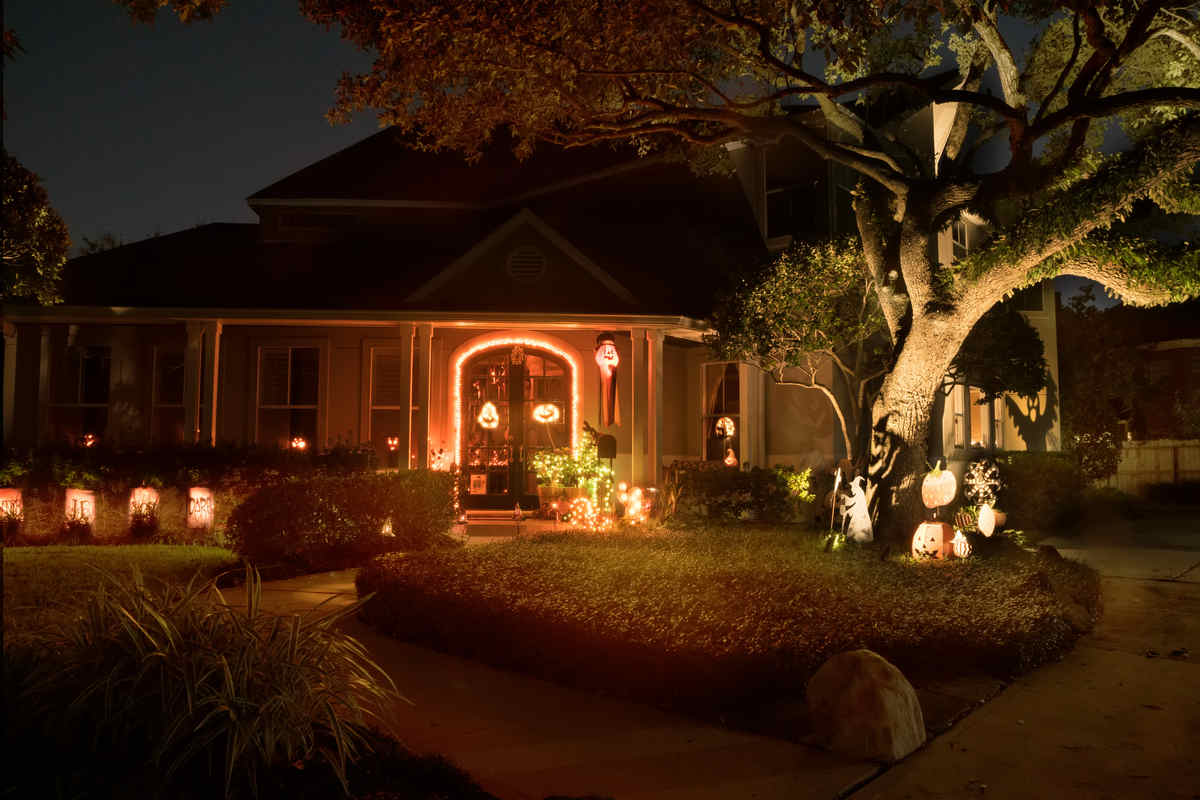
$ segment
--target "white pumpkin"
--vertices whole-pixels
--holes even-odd
[[[991,506],[986,503],[980,506],[977,525],[980,532],[986,537],[992,537],[996,526],[996,516]]]

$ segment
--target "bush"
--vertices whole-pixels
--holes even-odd
[[[1107,431],[1099,433],[1086,433],[1072,436],[1067,450],[1074,456],[1079,475],[1085,486],[1103,480],[1116,474],[1118,469],[1121,453],[1121,441]]]
[[[58,752],[106,753],[88,766],[103,774],[40,776],[43,790],[77,777],[111,789],[114,796],[153,794],[213,796],[205,791],[194,793],[196,784],[256,793],[259,773],[274,767],[305,761],[314,772],[332,772],[344,785],[347,763],[363,750],[369,725],[396,696],[391,680],[336,623],[357,611],[355,605],[320,618],[278,618],[262,612],[258,604],[260,585],[257,575],[247,570],[248,609],[223,606],[214,583],[194,580],[187,585],[146,583],[136,571],[130,580],[111,576],[87,599],[79,613],[5,643],[6,753],[40,739]]]
[[[1200,481],[1192,481],[1173,483],[1161,483],[1149,484],[1145,487],[1144,492],[1147,500],[1153,503],[1191,505],[1200,504]]]
[[[673,506],[672,512],[686,517],[701,518],[716,521],[732,521],[748,516],[771,522],[790,521],[806,516],[801,511],[801,504],[813,502],[814,496],[809,489],[811,469],[797,471],[789,467],[739,469],[713,461],[675,462],[668,470],[666,492]]]
[[[392,473],[337,477],[328,476],[293,480],[257,490],[233,511],[225,533],[231,548],[257,565],[286,564],[304,571],[322,571],[356,566],[372,556],[388,551],[425,549],[441,542],[453,518],[453,497],[454,477],[450,473],[420,470]]]
[[[1042,530],[1064,527],[1077,519],[1081,506],[1082,481],[1073,458],[1069,454],[1052,452],[1009,452],[998,458],[1003,486],[998,498],[998,507],[1008,513],[1006,526],[1011,529]]]

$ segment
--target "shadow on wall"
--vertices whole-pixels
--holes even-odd
[[[1052,378],[1044,391],[1035,396],[1015,398],[1009,395],[1004,396],[1008,415],[1025,444],[1028,451],[1041,452],[1059,448],[1059,442],[1052,435],[1054,424],[1058,417],[1058,402],[1057,387]]]

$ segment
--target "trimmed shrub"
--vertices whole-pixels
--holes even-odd
[[[447,540],[443,536],[453,520],[453,475],[443,472],[417,470],[392,473],[292,480],[257,490],[232,512],[226,531],[229,544],[238,554],[259,565],[285,564],[304,571],[322,571],[357,566],[373,555],[391,551],[425,549]]]
[[[1081,508],[1082,481],[1076,463],[1070,454],[1056,452],[1008,452],[998,457],[1003,487],[998,496],[997,506],[1008,514],[1007,527],[1011,529],[1032,530],[1044,530],[1065,527],[1077,519]]]
[[[808,490],[812,470],[797,471],[789,467],[739,469],[714,461],[675,462],[668,470],[667,493],[673,499],[674,513],[689,517],[720,521],[732,521],[748,516],[771,522],[791,521],[805,516],[801,511],[800,504],[813,502],[815,496]]]

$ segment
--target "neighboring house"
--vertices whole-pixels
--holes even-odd
[[[1196,438],[1200,424],[1200,338],[1181,338],[1153,342],[1138,346],[1141,372],[1138,376],[1141,382],[1151,390],[1149,395],[1138,402],[1134,412],[1137,419],[1127,423],[1130,438],[1151,440],[1164,439]]]
[[[503,141],[470,167],[455,155],[414,152],[387,130],[286,177],[248,198],[258,224],[211,224],[77,258],[67,266],[62,307],[5,307],[4,434],[6,443],[74,442],[89,433],[116,447],[221,442],[274,446],[370,443],[383,456],[394,446],[401,465],[446,468],[454,462],[476,477],[467,507],[529,507],[536,501],[529,464],[534,450],[578,442],[585,422],[615,437],[617,479],[652,484],[675,459],[733,460],[751,465],[828,463],[836,456],[832,412],[819,393],[776,385],[753,365],[716,361],[701,342],[712,300],[737,268],[761,262],[798,232],[825,233],[846,225],[844,189],[820,162],[770,158],[744,147],[731,153],[738,175],[699,177],[677,158],[643,158],[616,148],[540,149],[525,163],[516,162]],[[606,386],[596,353],[607,337],[616,348],[616,416],[603,420]],[[817,198],[807,214],[798,211],[796,192]]]

